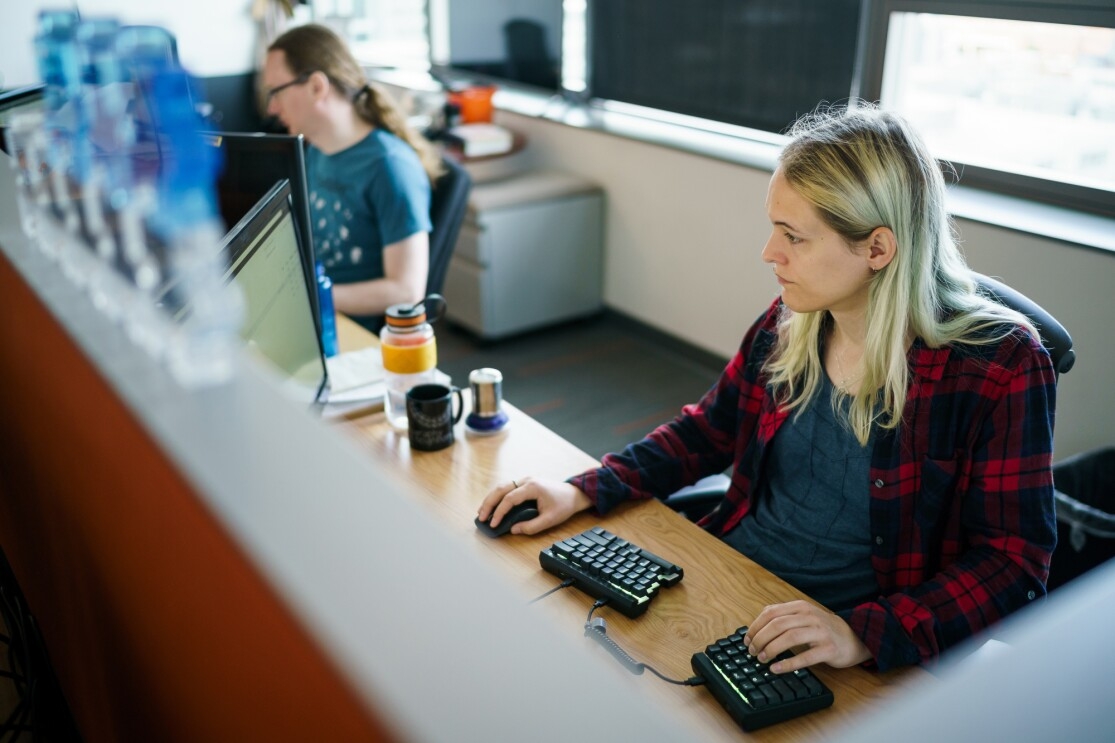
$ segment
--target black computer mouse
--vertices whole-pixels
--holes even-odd
[[[487,521],[482,521],[478,518],[474,520],[479,530],[490,537],[498,537],[508,533],[514,524],[535,518],[539,515],[536,500],[527,500],[512,507],[496,527],[491,527]]]

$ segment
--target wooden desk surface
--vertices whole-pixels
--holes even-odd
[[[338,346],[341,351],[353,351],[362,349],[372,345],[378,345],[378,339],[374,335],[350,318],[343,314],[337,312],[336,319],[336,327],[338,338]]]
[[[456,444],[439,452],[412,452],[406,436],[389,428],[381,412],[346,421],[343,426],[378,456],[397,464],[424,495],[431,513],[519,584],[525,602],[558,584],[557,578],[540,568],[537,554],[548,545],[598,524],[684,567],[686,576],[677,586],[661,591],[646,614],[634,621],[604,607],[595,614],[607,618],[611,635],[629,654],[674,679],[691,677],[690,656],[750,620],[766,605],[804,595],[657,501],[626,504],[602,519],[590,511],[537,536],[484,537],[472,523],[480,500],[496,482],[527,476],[561,479],[598,463],[591,457],[509,404],[505,404],[510,420],[508,428],[493,437],[474,437],[459,424]],[[835,670],[821,665],[814,671],[835,693],[834,707],[752,733],[753,739],[787,741],[831,735],[858,715],[879,706],[889,694],[929,674],[915,667],[881,674],[857,668]],[[679,712],[712,741],[749,739],[705,689],[669,685],[648,673],[634,678],[616,662],[617,682],[632,682]],[[592,600],[572,587],[543,599],[535,607],[558,617],[571,633],[580,633]]]

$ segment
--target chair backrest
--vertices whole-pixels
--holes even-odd
[[[471,189],[471,178],[462,166],[451,158],[443,157],[444,174],[434,184],[431,196],[430,215],[432,226],[429,242],[429,267],[426,294],[440,293],[463,220],[467,210],[469,194]]]
[[[995,279],[973,271],[972,275],[982,292],[996,301],[1027,316],[1039,332],[1043,345],[1050,354],[1055,371],[1058,375],[1069,372],[1075,363],[1075,353],[1071,336],[1060,322],[1043,308],[1018,291]]]
[[[549,88],[557,87],[558,79],[555,61],[550,55],[546,40],[546,29],[541,23],[528,19],[512,19],[503,26],[505,45],[507,76],[511,79],[528,84]]]

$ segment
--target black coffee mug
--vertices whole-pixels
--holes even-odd
[[[412,449],[423,451],[436,451],[447,447],[454,442],[454,425],[460,421],[463,411],[463,401],[461,389],[438,384],[422,384],[411,388],[406,394],[406,407],[410,445]],[[455,393],[457,400],[457,409],[454,416],[452,398]]]

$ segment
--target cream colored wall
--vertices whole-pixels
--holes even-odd
[[[610,307],[724,357],[733,353],[746,327],[777,293],[777,286],[759,256],[769,232],[764,206],[768,172],[597,132],[574,128],[501,111],[496,120],[527,135],[530,164],[574,172],[599,182],[607,192],[604,301]],[[1115,445],[1115,331],[1115,255],[968,221],[957,223],[972,267],[1003,279],[1051,311],[1072,333],[1080,360],[1060,385],[1056,435],[1056,459],[1100,446]]]
[[[534,165],[576,172],[601,184],[606,192],[605,301],[608,306],[725,357],[734,353],[744,330],[778,293],[778,287],[759,255],[769,233],[764,204],[769,173],[615,136],[568,127],[537,119],[501,112],[499,120],[526,135]]]

